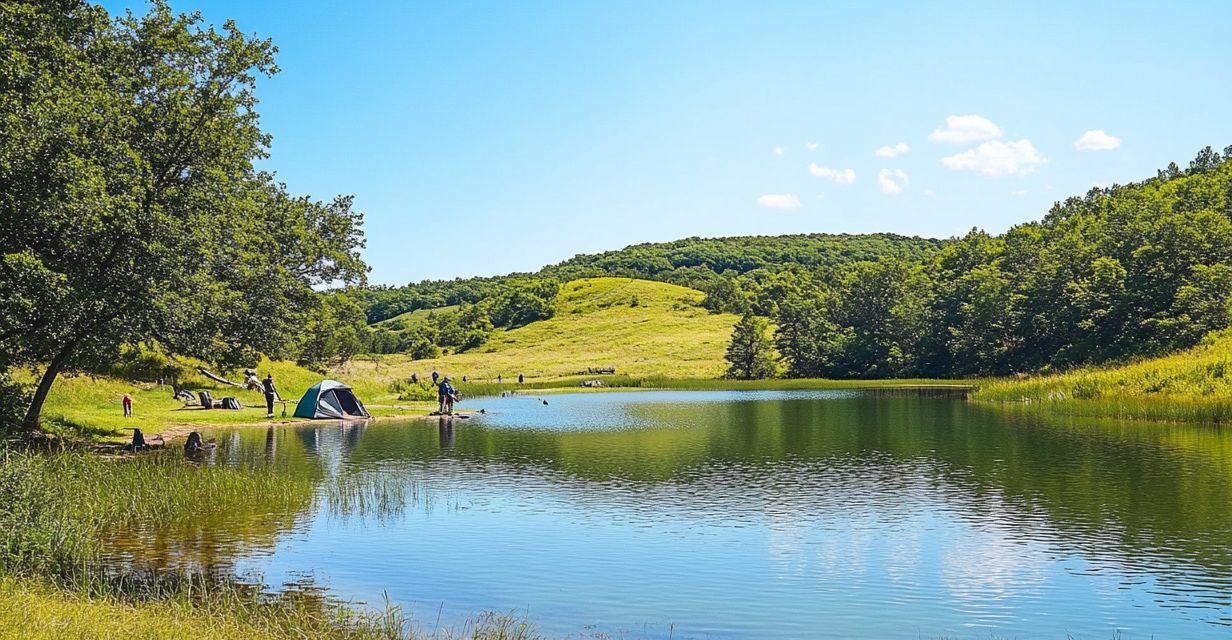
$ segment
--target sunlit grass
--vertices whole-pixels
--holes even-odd
[[[1224,423],[1232,420],[1232,332],[1221,332],[1209,336],[1199,345],[1189,350],[1169,356],[1149,359],[1119,366],[1088,367],[1061,374],[991,381],[982,384],[974,398],[987,401],[1023,403],[1078,416],[1099,416],[1168,421]]]

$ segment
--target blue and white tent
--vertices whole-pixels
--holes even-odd
[[[352,417],[369,417],[369,414],[350,388],[344,384],[333,380],[323,380],[307,390],[297,405],[293,416],[297,417],[315,419],[338,419]]]

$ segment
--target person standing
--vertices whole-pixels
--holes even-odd
[[[524,380],[524,375],[521,373],[519,373],[518,378],[518,383],[519,385],[523,384]]]
[[[132,404],[133,404],[131,395],[129,393],[125,393],[122,399],[123,413],[124,417],[132,417],[133,414],[132,409]]]
[[[278,397],[278,393],[276,389],[272,375],[267,373],[267,377],[263,380],[262,385],[267,408],[267,418],[274,418],[274,411],[273,406],[275,401]]]
[[[411,384],[418,385],[419,382],[417,373],[413,372],[410,377]]]
[[[431,374],[431,377],[434,385],[439,383],[438,382],[439,376],[438,372],[434,369]]]
[[[452,407],[456,391],[451,385],[449,377],[445,376],[438,384],[438,402],[439,404],[438,413],[442,415],[452,414]]]
[[[503,382],[503,376],[500,374],[498,374],[497,379],[498,384],[504,383]]]

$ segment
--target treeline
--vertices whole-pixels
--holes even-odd
[[[596,254],[584,254],[542,269],[538,273],[450,280],[425,281],[400,287],[371,287],[356,291],[353,296],[364,306],[369,323],[376,323],[411,311],[477,303],[498,294],[510,282],[545,279],[561,282],[590,277],[628,277],[661,281],[702,290],[724,285],[725,280],[740,277],[748,290],[759,288],[773,289],[776,273],[827,269],[855,261],[870,261],[890,257],[917,261],[936,252],[945,241],[887,234],[848,235],[803,234],[799,235],[734,237],[708,239],[695,237],[672,242],[639,244],[624,249]]]
[[[772,300],[733,281],[713,303],[722,310],[769,316],[775,327],[772,340],[784,375],[795,377],[938,377],[1010,374],[1160,354],[1196,344],[1207,332],[1228,327],[1232,300],[1232,146],[1220,154],[1208,147],[1184,170],[1174,164],[1142,183],[1098,189],[1056,204],[1042,221],[1018,225],[999,237],[975,230],[922,260],[898,259],[853,262],[828,272],[800,273],[779,283],[783,288]],[[729,355],[730,375],[743,378],[770,375],[765,358],[748,352],[769,349],[765,326],[746,320],[737,328]]]
[[[421,321],[394,319],[372,328],[367,337],[366,350],[369,354],[406,353],[416,359],[435,357],[445,350],[462,351],[483,345],[495,328],[517,328],[535,321],[551,318],[555,311],[555,301],[559,291],[559,283],[551,279],[526,277],[485,282],[482,295],[464,299],[455,299],[448,305],[421,308],[431,309]],[[439,307],[455,305],[457,309],[447,310]]]

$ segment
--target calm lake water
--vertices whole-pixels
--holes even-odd
[[[158,545],[143,543],[151,562],[200,562],[261,579],[273,587],[309,582],[338,598],[402,603],[422,627],[449,626],[481,611],[517,612],[547,633],[583,637],[603,633],[625,638],[996,637],[1043,638],[1232,638],[1232,433],[1217,428],[1068,420],[944,398],[840,391],[808,392],[650,392],[573,394],[470,400],[463,406],[487,411],[471,420],[383,422],[352,426],[289,427],[221,433],[217,464],[275,465],[317,480],[321,497],[301,512],[241,523],[204,523],[194,531],[168,533]]]

